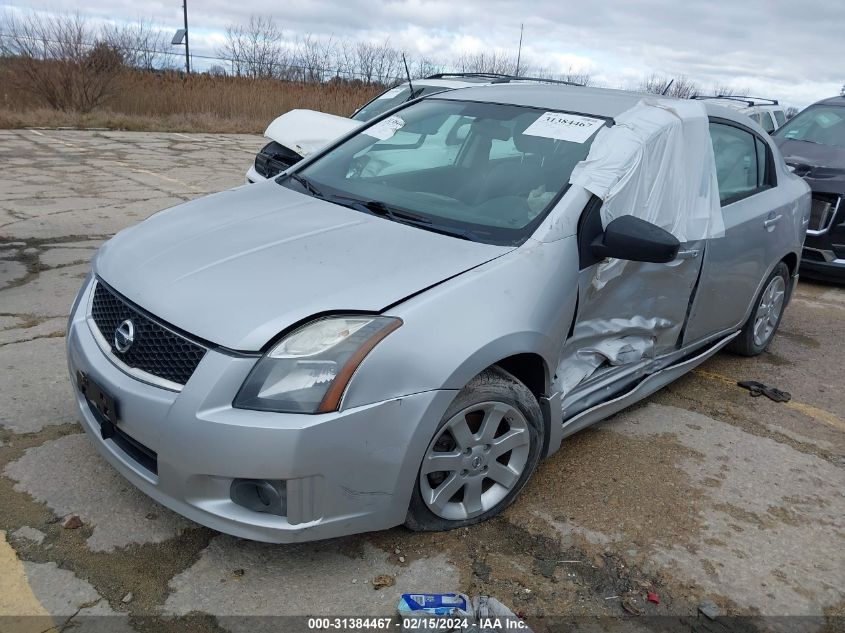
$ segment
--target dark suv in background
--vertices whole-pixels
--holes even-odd
[[[796,174],[804,178],[812,189],[812,208],[800,269],[802,275],[845,281],[845,182],[845,95],[820,101],[808,107],[772,134],[786,161]]]

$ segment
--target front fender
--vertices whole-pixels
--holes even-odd
[[[548,387],[574,312],[577,292],[578,259],[575,236],[548,243],[532,241],[509,253],[427,290],[386,311],[388,315],[402,317],[404,325],[384,339],[364,360],[350,382],[342,403],[342,407],[352,407],[419,392],[442,389],[459,390],[484,369],[511,355],[529,353],[540,355],[546,367],[546,382]]]

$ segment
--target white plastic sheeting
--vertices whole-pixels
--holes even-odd
[[[582,186],[602,200],[601,219],[604,227],[621,215],[633,215],[667,230],[683,243],[691,243],[697,248],[702,240],[724,236],[724,229],[707,114],[703,103],[655,98],[642,100],[635,106],[615,118],[615,125],[601,129],[596,135],[587,158],[576,166],[570,178],[571,184]],[[556,372],[561,392],[565,395],[604,366],[621,366],[652,359],[673,348],[682,330],[687,304],[676,299],[694,283],[700,260],[682,260],[658,265],[610,259],[582,272],[579,293],[579,315],[572,334],[566,343]],[[627,266],[631,274],[616,280]]]
[[[603,200],[602,215],[603,226],[619,216],[629,214],[660,226],[671,233],[682,242],[723,236],[724,232],[708,118],[702,102],[659,99],[644,99],[632,108],[616,117],[614,126],[601,129],[594,140],[587,158],[575,167],[569,180],[572,184],[581,186]]]

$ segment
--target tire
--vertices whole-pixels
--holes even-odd
[[[784,262],[779,262],[763,285],[760,293],[755,302],[748,320],[743,327],[739,335],[727,346],[728,350],[743,356],[757,356],[767,349],[773,338],[781,321],[786,303],[790,277],[788,268]]]
[[[408,528],[418,531],[444,531],[479,523],[498,514],[509,505],[525,485],[537,467],[544,434],[542,413],[536,398],[524,384],[500,368],[493,367],[476,376],[456,397],[445,414],[427,448],[417,476],[405,524]]]

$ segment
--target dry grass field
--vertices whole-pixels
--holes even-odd
[[[239,133],[261,133],[272,119],[293,108],[307,108],[348,116],[358,107],[383,90],[382,86],[343,82],[307,83],[196,74],[185,78],[174,72],[156,73],[126,70],[117,77],[103,105],[88,113],[64,112],[48,108],[36,97],[16,86],[9,68],[0,65],[0,128],[45,127],[107,128],[128,130]]]

